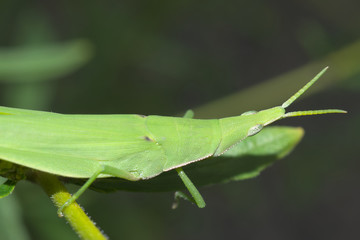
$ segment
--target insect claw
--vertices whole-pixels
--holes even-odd
[[[58,210],[57,213],[59,217],[64,217],[64,215],[63,210],[71,204],[71,202],[69,200],[71,200],[71,197],[70,199],[63,204]]]
[[[63,211],[62,211],[64,204],[59,210],[58,208],[57,214],[60,218],[64,217]]]
[[[193,198],[184,193],[185,192],[180,191],[176,191],[174,195],[174,201],[172,205],[172,210],[177,209],[180,203],[180,199],[183,199],[188,201],[194,204],[196,204],[196,203]]]

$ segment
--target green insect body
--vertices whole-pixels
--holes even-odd
[[[190,114],[183,118],[173,117],[133,115],[68,115],[46,112],[0,107],[0,159],[12,163],[32,169],[66,177],[89,179],[59,211],[78,198],[91,184],[97,177],[118,177],[132,181],[148,179],[175,168],[199,207],[206,206],[200,194],[180,168],[193,162],[220,155],[239,142],[259,132],[265,126],[282,118],[304,115],[331,113],[343,113],[343,110],[320,110],[285,113],[285,109],[319,78],[327,70],[325,69],[281,106],[257,112],[247,112],[239,116],[219,119],[204,120],[191,118]]]
[[[112,175],[118,176],[129,180],[134,180],[151,178],[161,173],[214,155],[218,156],[230,147],[248,136],[254,126],[267,124],[271,121],[267,115],[276,113],[281,117],[281,109],[270,109],[255,114],[222,119],[206,120],[156,116],[124,115],[67,115],[52,113],[38,115],[36,111],[29,115],[25,115],[19,118],[19,113],[0,116],[0,131],[3,135],[0,139],[0,153],[1,159],[23,166],[67,177],[88,178],[101,167],[105,168],[101,177]],[[1,107],[0,111],[9,113],[8,108]],[[33,154],[37,161],[28,161]],[[55,156],[58,161],[51,161]],[[264,115],[259,121],[259,115]],[[115,169],[121,169],[117,174]],[[42,123],[35,125],[36,121]]]

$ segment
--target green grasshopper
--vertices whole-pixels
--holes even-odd
[[[328,69],[325,68],[301,89],[280,106],[275,107],[257,112],[253,111],[246,112],[239,116],[211,120],[192,119],[192,112],[188,112],[184,117],[146,116],[133,114],[115,115],[68,115],[46,112],[0,107],[0,157],[3,161],[0,165],[0,173],[8,177],[6,170],[1,171],[1,166],[11,164],[70,178],[84,178],[88,179],[78,191],[59,209],[59,214],[67,206],[76,200],[97,178],[116,177],[131,181],[151,179],[166,171],[176,170],[198,207],[204,207],[205,203],[200,193],[182,169],[183,166],[214,156],[219,156],[232,147],[243,140],[260,132],[262,128],[280,119],[297,116],[336,113],[345,113],[346,111],[336,109],[287,112],[284,110],[306,91]],[[21,173],[17,173],[17,177],[21,178]]]

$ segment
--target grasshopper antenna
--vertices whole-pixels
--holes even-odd
[[[310,81],[286,101],[283,103],[281,107],[285,109],[289,106],[305,92],[309,88],[327,71],[328,67],[326,67],[320,72]],[[315,110],[299,111],[291,112],[284,114],[283,118],[300,116],[311,115],[315,115],[333,113],[347,113],[346,111],[338,109],[326,109],[324,110]]]

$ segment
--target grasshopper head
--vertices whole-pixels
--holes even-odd
[[[309,88],[324,74],[328,67],[326,67],[319,73],[310,81],[303,87],[286,101],[280,106],[275,107],[257,112],[255,111],[251,111],[243,113],[242,116],[251,115],[256,115],[255,125],[248,130],[248,136],[251,136],[259,132],[263,127],[283,118],[300,116],[313,115],[325,114],[332,113],[346,113],[346,111],[337,109],[315,110],[298,111],[290,112],[286,113],[285,109],[289,106],[305,92]]]
[[[333,113],[346,113],[346,111],[337,109],[315,110],[288,112],[287,114],[285,109],[289,106],[307,90],[310,86],[314,84],[327,69],[325,68],[303,87],[280,106],[275,107],[257,112],[255,111],[244,112],[241,116],[228,118],[220,119],[220,124],[223,131],[222,134],[223,134],[222,141],[215,153],[216,156],[221,154],[234,145],[238,142],[243,140],[247,137],[252,136],[260,132],[263,127],[283,118],[299,116],[312,115],[324,114]]]

